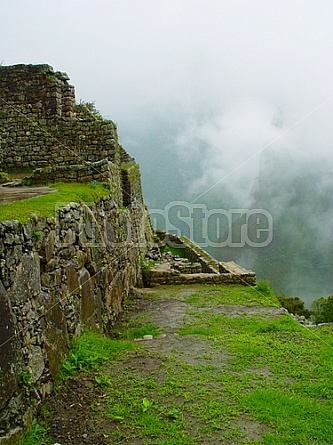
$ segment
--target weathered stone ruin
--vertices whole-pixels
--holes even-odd
[[[0,214],[0,444],[19,444],[35,407],[51,390],[58,377],[62,361],[68,351],[68,340],[71,335],[78,335],[87,328],[106,333],[110,332],[126,298],[138,286],[142,285],[142,261],[153,252],[154,239],[147,210],[143,201],[139,168],[135,161],[119,144],[115,123],[102,119],[91,104],[76,104],[74,87],[69,84],[66,73],[55,72],[49,65],[17,65],[6,67],[0,65],[0,172],[23,172],[34,185],[55,182],[101,182],[106,184],[106,196],[91,203],[72,203],[55,209],[54,217],[42,219],[33,214],[29,223],[24,225],[17,221],[4,221]],[[187,239],[184,248],[188,260],[179,260],[169,255],[169,260],[157,262],[145,278],[150,285],[191,283],[198,282],[255,284],[255,275],[232,264],[218,263]],[[184,242],[170,237],[169,242]],[[158,242],[155,251],[159,257]]]
[[[161,255],[156,252],[156,248],[146,254],[146,257],[157,260],[153,267],[149,271],[144,278],[146,284],[152,287],[160,285],[172,284],[176,285],[195,284],[225,284],[256,285],[256,276],[254,272],[246,270],[242,268],[233,262],[219,262],[212,257],[184,236],[181,237],[161,231],[157,231],[156,234],[159,240],[160,246],[171,246],[182,250],[184,254],[185,258],[173,255],[169,252]]]
[[[143,201],[139,167],[119,144],[115,125],[98,117],[88,106],[75,104],[74,89],[68,82],[67,75],[56,72],[48,65],[19,65],[10,67],[0,67],[0,170],[23,171],[37,184],[57,181],[102,182],[107,184],[105,196],[92,203],[73,203],[56,210],[54,216],[46,220],[33,216],[30,223],[24,226],[17,221],[2,221],[0,208],[0,444],[18,443],[29,420],[34,407],[51,389],[58,376],[61,363],[68,350],[69,335],[77,335],[86,328],[108,333],[122,308],[123,302],[134,287],[142,284],[140,261],[153,239],[148,213]]]
[[[50,65],[14,65],[14,66],[0,66],[0,136],[1,140],[0,169],[29,171],[36,170],[33,177],[34,183],[43,183],[53,181],[71,181],[86,182],[91,180],[106,181],[118,172],[114,166],[134,161],[119,144],[115,124],[111,121],[102,119],[91,104],[76,104],[74,88],[68,82],[67,73],[55,72]]]

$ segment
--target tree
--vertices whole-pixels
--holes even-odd
[[[313,301],[311,308],[312,312],[315,316],[316,323],[326,323],[333,322],[333,296],[330,296],[326,298],[326,299],[322,297],[318,299]]]
[[[288,310],[288,312],[302,316],[309,317],[310,313],[309,309],[304,308],[304,301],[302,300],[298,297],[293,297],[287,296],[283,294],[281,294],[276,296],[281,305]]]

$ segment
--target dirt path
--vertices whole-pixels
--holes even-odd
[[[102,372],[109,378],[107,386],[98,385],[95,378],[98,373],[82,373],[68,382],[62,390],[50,398],[45,409],[50,434],[60,445],[153,444],[185,444],[211,445],[226,444],[249,444],[261,439],[267,427],[253,420],[245,413],[239,413],[231,400],[231,388],[220,381],[230,358],[227,349],[215,342],[199,335],[180,335],[179,333],[194,312],[198,316],[211,312],[217,316],[240,317],[257,315],[271,317],[279,317],[285,313],[283,309],[274,307],[221,304],[192,305],[189,298],[197,295],[200,287],[176,287],[164,287],[140,291],[115,328],[115,337],[122,338],[137,328],[152,326],[159,329],[157,335],[133,339],[135,349],[115,363],[110,364]],[[180,424],[186,424],[183,442],[179,437],[172,440],[166,426],[164,434],[153,431],[154,411],[143,410],[143,416],[152,415],[147,426],[139,418],[135,427],[130,416],[139,415],[141,407],[128,408],[128,412],[122,411],[127,406],[140,403],[146,393],[148,401],[155,400],[159,418],[173,427],[176,435]],[[229,404],[230,415],[218,411],[224,406],[218,404],[215,411],[207,411],[207,417],[203,413],[206,406],[222,395]],[[251,370],[262,378],[269,378],[269,369],[256,369]],[[211,286],[206,298],[216,298]],[[143,437],[139,431],[149,430],[149,424],[152,430]],[[224,415],[226,420],[221,427],[220,422]]]

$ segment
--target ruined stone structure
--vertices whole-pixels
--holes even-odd
[[[69,84],[67,74],[56,72],[48,65],[17,65],[8,67],[0,66],[0,172],[23,171],[29,175],[33,183],[40,184],[58,181],[83,182],[99,181],[107,185],[105,196],[92,203],[71,203],[56,210],[53,218],[39,219],[35,214],[25,226],[16,221],[2,221],[0,204],[0,445],[19,444],[35,406],[51,389],[58,376],[62,360],[68,352],[68,338],[87,328],[108,333],[122,308],[122,304],[134,287],[143,284],[140,264],[153,243],[153,235],[147,210],[143,201],[139,168],[135,162],[119,144],[115,123],[101,118],[91,105],[75,103],[74,88]],[[197,282],[255,284],[255,275],[228,264],[218,263],[188,240],[184,247],[187,257],[196,264],[184,264],[177,272],[173,268],[152,271],[148,278],[151,285],[174,283],[178,284]],[[171,236],[169,242],[180,242]]]
[[[154,265],[144,278],[146,284],[151,287],[168,284],[182,285],[191,284],[234,284],[256,286],[256,276],[254,272],[244,269],[233,262],[219,262],[213,258],[198,246],[183,235],[180,239],[178,236],[160,231],[156,232],[161,244],[183,249],[185,260],[169,255],[165,256],[161,256],[160,261]]]
[[[90,180],[107,181],[113,174],[111,164],[118,165],[134,161],[119,144],[115,125],[112,121],[104,120],[93,109],[92,105],[80,104],[76,105],[74,87],[69,84],[67,74],[54,71],[49,65],[13,65],[15,66],[0,66],[0,170],[31,170],[38,169],[35,174],[34,182],[67,181],[86,182]]]
[[[48,65],[19,65],[10,67],[0,67],[0,138],[1,147],[0,170],[33,172],[32,179],[36,184],[54,181],[104,182],[107,186],[104,197],[91,204],[73,203],[57,210],[52,218],[44,219],[32,218],[30,223],[24,226],[17,221],[2,221],[0,208],[0,444],[18,444],[35,406],[51,389],[58,376],[61,363],[68,351],[68,338],[88,328],[102,332],[109,332],[122,307],[123,302],[134,287],[142,284],[140,263],[153,239],[148,213],[143,201],[139,167],[119,144],[115,124],[100,118],[89,106],[75,105],[74,88],[67,83],[68,78],[65,74],[56,72]]]

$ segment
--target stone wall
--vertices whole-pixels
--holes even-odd
[[[17,112],[26,110],[26,113],[36,116],[40,119],[53,120],[60,118],[68,119],[72,118],[75,112],[75,98],[74,87],[68,84],[69,77],[66,73],[54,72],[53,68],[47,64],[39,65],[21,65],[5,66],[0,66],[0,82],[1,98],[4,100],[2,106],[6,105],[17,108]]]
[[[85,164],[74,164],[70,166],[65,165],[63,166],[39,168],[35,169],[32,175],[29,179],[31,179],[34,185],[40,185],[55,182],[89,182],[93,181],[98,182],[107,183],[115,189],[122,190],[122,178],[118,166],[104,158],[103,160]]]
[[[161,285],[180,285],[203,284],[214,284],[218,285],[223,284],[236,284],[244,286],[256,286],[256,277],[254,273],[250,271],[245,271],[241,273],[235,273],[231,272],[218,274],[212,273],[187,273],[189,274],[181,273],[165,264],[161,264],[155,266],[149,273],[147,281],[150,287],[153,287]]]
[[[212,257],[206,252],[197,245],[190,240],[185,236],[179,237],[173,234],[167,233],[163,231],[157,231],[156,234],[161,242],[173,247],[183,250],[186,257],[190,260],[195,263],[199,263],[202,268],[202,272],[207,273],[212,273],[214,274],[219,273],[219,262]]]
[[[143,201],[141,183],[141,179],[139,167],[136,163],[130,162],[132,163],[124,164],[121,168],[121,177],[123,192],[123,201],[125,206],[127,206],[133,201],[133,197],[138,197],[139,201]]]
[[[194,263],[195,268],[189,267],[186,273],[177,267],[177,262],[172,261],[167,257],[161,257],[144,277],[147,285],[152,287],[160,285],[174,285],[203,284],[234,284],[256,286],[256,274],[249,270],[243,268],[233,262],[219,262],[213,258],[206,252],[186,237],[181,237],[161,231],[157,231],[156,235],[159,241],[160,247],[168,246],[182,249],[186,258]],[[196,272],[197,266],[195,265],[200,265],[200,273]],[[146,258],[151,258],[149,251]]]
[[[116,126],[112,121],[103,119],[83,104],[76,106],[74,87],[68,83],[68,77],[66,73],[55,72],[49,65],[15,65],[13,66],[0,66],[0,142],[1,146],[0,163],[0,171],[24,170],[47,167],[51,167],[54,172],[57,167],[63,168],[81,164],[92,163],[105,159],[119,165],[126,152],[119,146]]]
[[[50,391],[59,374],[61,362],[68,352],[68,338],[87,328],[108,333],[122,308],[122,303],[133,287],[142,284],[140,261],[153,239],[148,213],[143,201],[139,168],[133,159],[119,144],[115,123],[101,117],[92,104],[75,104],[75,93],[65,73],[56,72],[48,65],[16,65],[7,67],[0,66],[0,171],[28,171],[32,181],[36,185],[59,181],[68,182],[103,182],[108,184],[109,196],[92,203],[70,204],[57,210],[54,217],[43,220],[34,217],[26,227],[15,221],[2,221],[0,208],[0,444],[18,443],[35,405]]]
[[[18,443],[33,406],[49,392],[58,376],[62,360],[68,352],[68,336],[80,334],[83,329],[88,328],[109,333],[126,297],[134,286],[141,285],[140,257],[145,253],[151,237],[149,218],[145,207],[134,200],[129,208],[120,207],[109,195],[90,205],[72,203],[57,211],[54,218],[43,220],[33,219],[26,227],[15,221],[0,221],[0,354],[1,358],[0,377],[0,444]]]

